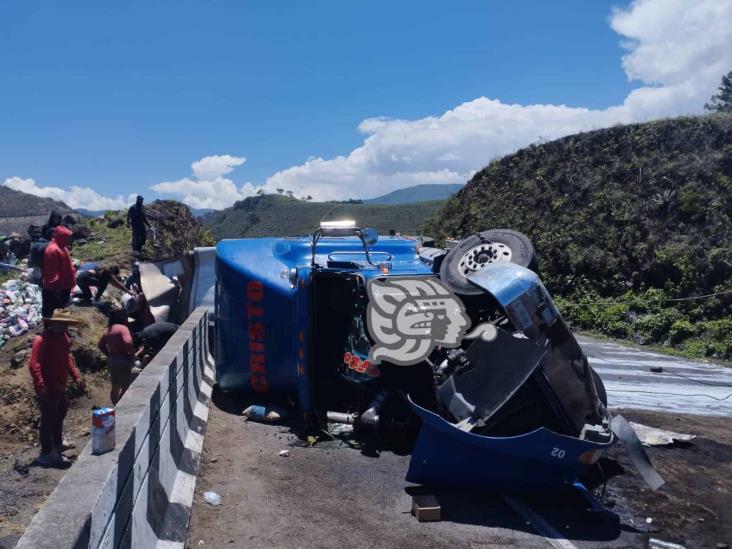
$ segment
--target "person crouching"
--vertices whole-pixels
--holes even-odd
[[[68,401],[66,395],[66,387],[69,374],[73,377],[80,390],[84,391],[85,383],[70,353],[71,341],[67,331],[68,327],[81,323],[78,319],[73,318],[70,312],[64,309],[56,309],[49,318],[44,318],[45,330],[34,338],[29,363],[29,367],[40,408],[41,416],[39,433],[41,452],[35,463],[44,467],[62,466],[66,464],[61,454],[63,442],[63,424],[68,408]]]
[[[116,308],[110,312],[108,325],[105,329],[98,344],[100,351],[107,356],[107,366],[111,381],[111,389],[110,396],[112,403],[116,405],[130,385],[133,378],[132,374],[135,358],[135,349],[130,331],[127,325],[127,312],[121,308]]]
[[[91,302],[92,298],[92,294],[91,287],[96,287],[95,301],[100,301],[109,284],[126,293],[127,289],[119,278],[120,270],[118,266],[108,267],[96,268],[82,271],[77,273],[76,278],[76,283],[80,290],[80,294],[76,295],[84,302]]]

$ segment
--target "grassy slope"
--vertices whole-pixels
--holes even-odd
[[[482,170],[427,224],[427,230],[439,237],[462,236],[486,228],[511,227],[529,234],[539,251],[543,280],[558,297],[565,315],[575,326],[639,342],[671,345],[686,355],[732,358],[732,295],[701,301],[670,303],[664,299],[692,296],[732,288],[732,115],[716,115],[658,121],[594,131],[527,148],[495,161]]]
[[[383,205],[306,202],[284,196],[274,195],[265,195],[246,199],[236,203],[234,207],[210,215],[202,219],[203,224],[211,229],[216,239],[240,237],[283,236],[294,236],[310,233],[318,226],[321,220],[354,219],[359,226],[375,227],[381,234],[388,234],[389,228],[405,234],[415,234],[426,219],[435,213],[445,203],[441,201],[422,202],[406,205],[387,206]]]
[[[106,212],[105,218],[94,218],[82,221],[91,229],[93,236],[85,245],[73,244],[72,251],[74,258],[81,262],[92,261],[112,265],[128,266],[131,259],[131,231],[124,224],[113,229],[108,228],[107,224],[111,219],[120,218],[124,219],[125,212]]]

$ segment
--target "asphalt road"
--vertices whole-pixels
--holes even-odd
[[[598,340],[580,335],[578,339],[590,363],[600,375],[608,393],[608,405],[612,408],[626,408],[695,415],[711,415],[732,417],[732,368],[719,365],[698,362],[628,347],[612,342]],[[651,368],[662,368],[662,372],[652,372]]]
[[[544,500],[530,500],[452,490],[433,491],[442,505],[442,522],[420,523],[410,514],[411,496],[416,488],[403,481],[410,458],[385,451],[374,455],[333,444],[319,444],[309,448],[287,428],[247,422],[239,415],[246,403],[221,399],[211,408],[187,545],[193,547],[325,547],[396,547],[424,549],[442,547],[559,547],[563,548],[646,547],[648,535],[606,521],[585,511],[582,505],[566,497],[555,496]],[[716,400],[695,395],[705,394],[721,398],[732,391],[732,369],[695,363],[582,337],[580,342],[607,385],[610,406],[701,414],[732,415],[732,399]],[[222,505],[214,507],[203,502],[202,495],[207,489],[222,494]],[[662,374],[651,374],[650,366],[662,366]],[[696,381],[728,385],[722,390]],[[289,450],[289,457],[279,457],[280,450]]]
[[[247,422],[227,405],[229,412],[213,406],[210,412],[200,475],[198,480],[187,544],[189,548],[212,547],[292,548],[406,548],[433,549],[447,547],[465,548],[632,547],[645,545],[638,536],[593,517],[565,499],[534,502],[494,495],[445,490],[429,492],[437,496],[442,507],[441,522],[420,523],[410,514],[412,487],[403,480],[410,458],[385,451],[370,457],[355,449],[319,444],[311,448],[302,446],[288,428]],[[222,505],[214,507],[203,502],[203,492],[213,490],[222,496]],[[289,450],[289,457],[279,457],[280,450]]]

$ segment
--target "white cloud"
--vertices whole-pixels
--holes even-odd
[[[622,66],[630,79],[641,81],[647,85],[631,92],[623,104],[636,120],[698,112],[716,89],[723,75],[732,69],[732,0],[637,0],[626,10],[615,10],[610,19],[610,26],[625,38],[628,52],[622,59]]]
[[[131,194],[126,198],[120,194],[113,197],[105,197],[89,187],[72,186],[68,190],[53,186],[43,187],[37,185],[34,179],[14,176],[5,179],[3,186],[30,194],[62,201],[72,208],[81,208],[92,210],[123,209],[134,202],[136,194]]]
[[[231,172],[234,168],[243,164],[247,161],[245,157],[236,157],[229,155],[214,155],[205,157],[191,164],[192,171],[195,177],[201,180],[209,180],[218,178]]]
[[[154,191],[161,194],[174,196],[190,206],[196,208],[206,208],[221,209],[232,205],[235,201],[243,199],[256,193],[255,187],[250,183],[246,183],[239,189],[231,179],[223,177],[245,162],[246,158],[227,155],[218,155],[203,158],[190,164],[194,175],[174,181],[157,183],[150,188]]]
[[[363,120],[358,129],[366,136],[362,144],[347,155],[328,159],[312,157],[302,164],[280,171],[266,180],[265,187],[270,193],[278,187],[293,191],[298,196],[309,194],[320,200],[375,196],[410,184],[463,182],[492,159],[542,139],[551,139],[586,130],[660,117],[701,112],[704,103],[714,92],[723,74],[732,69],[732,0],[637,0],[626,9],[615,9],[609,19],[610,26],[622,36],[628,52],[621,61],[628,78],[643,84],[628,95],[623,104],[597,110],[557,105],[513,105],[482,97],[464,103],[440,115],[416,120],[387,119],[380,117]]]

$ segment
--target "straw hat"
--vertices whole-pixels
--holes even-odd
[[[83,323],[79,318],[74,318],[69,310],[65,309],[56,309],[50,318],[44,318],[43,320],[47,322],[54,322],[66,324],[71,325],[77,325]]]

